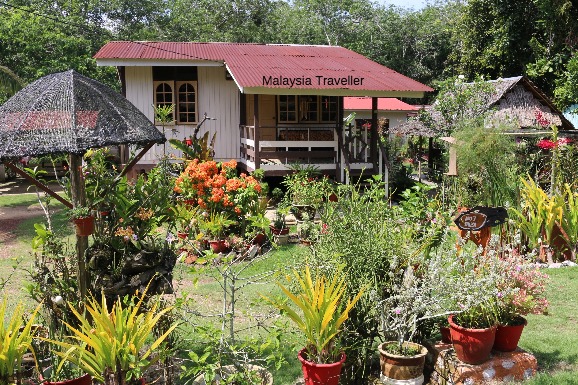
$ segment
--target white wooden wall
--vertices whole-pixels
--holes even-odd
[[[198,67],[198,119],[201,120],[205,111],[209,117],[217,119],[206,121],[203,125],[199,135],[202,136],[206,131],[210,131],[210,138],[216,132],[215,149],[215,160],[221,160],[240,159],[240,136],[239,132],[240,116],[240,98],[238,89],[233,81],[226,80],[224,67]],[[153,83],[151,67],[125,67],[126,97],[153,122],[154,117],[153,102]],[[140,160],[138,164],[154,164],[162,156],[164,149],[168,154],[173,153],[177,156],[181,155],[172,148],[167,141],[166,145],[156,145]],[[192,135],[195,125],[169,125],[164,127],[167,139],[180,139]],[[163,127],[157,126],[161,132]]]
[[[389,119],[389,127],[392,128],[398,126],[403,123],[407,122],[407,112],[399,111],[378,111],[378,118],[384,118]],[[351,110],[344,110],[344,116],[347,117],[350,113],[355,112],[356,114],[355,119],[366,119],[371,120],[371,111],[367,110],[359,110],[355,111]]]
[[[215,160],[221,160],[240,159],[240,134],[239,130],[240,118],[240,96],[239,91],[234,81],[225,79],[225,69],[222,67],[198,67],[199,120],[206,111],[208,116],[217,120],[206,121],[201,128],[201,134],[209,130],[211,136],[216,132],[217,134],[215,144]]]

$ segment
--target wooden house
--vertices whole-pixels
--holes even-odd
[[[215,160],[237,159],[241,167],[250,172],[260,167],[269,175],[285,175],[289,163],[300,162],[314,165],[327,174],[343,175],[343,169],[348,168],[353,172],[365,168],[375,173],[383,171],[385,162],[377,138],[377,124],[373,124],[361,157],[354,157],[347,147],[354,144],[344,142],[342,124],[344,113],[344,96],[370,97],[372,105],[371,119],[377,123],[378,97],[420,97],[432,89],[345,48],[333,46],[280,45],[223,43],[127,42],[109,42],[94,56],[99,66],[116,66],[121,80],[123,94],[149,118],[154,121],[154,106],[174,105],[173,122],[163,128],[168,138],[183,139],[191,135],[205,114],[212,119],[205,121],[200,130],[201,135],[205,132],[216,133]],[[168,145],[157,145],[139,163],[140,170],[152,166],[163,153],[177,153]]]

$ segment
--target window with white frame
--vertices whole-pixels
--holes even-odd
[[[177,96],[177,119],[179,124],[185,124],[196,123],[197,121],[197,83],[192,81],[176,82]]]
[[[153,68],[154,103],[155,107],[162,107],[173,106],[173,112],[169,117],[173,124],[196,124],[198,121],[198,108],[197,71],[197,67],[182,67],[158,66]]]

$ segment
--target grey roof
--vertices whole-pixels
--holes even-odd
[[[410,136],[434,137],[439,135],[433,130],[420,121],[416,119],[411,119],[409,121],[397,126],[390,129],[388,133],[392,134]]]
[[[21,90],[0,107],[0,160],[4,160],[26,156],[34,156],[58,153],[68,153],[83,154],[87,149],[122,144],[143,144],[152,142],[161,143],[166,140],[165,136],[158,130],[150,120],[124,97],[106,85],[71,70],[49,75],[37,80]]]

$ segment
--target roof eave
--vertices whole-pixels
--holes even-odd
[[[367,90],[345,89],[329,89],[325,88],[321,89],[313,88],[289,88],[251,87],[239,87],[242,93],[247,94],[281,95],[313,95],[336,96],[354,96],[377,97],[395,97],[418,98],[424,98],[424,91],[403,91],[381,90]]]
[[[187,59],[131,59],[109,58],[97,58],[96,60],[97,66],[117,66],[115,67],[126,66],[128,67],[133,66],[150,67],[157,66],[188,66],[211,67],[223,67],[225,62],[217,61]]]

